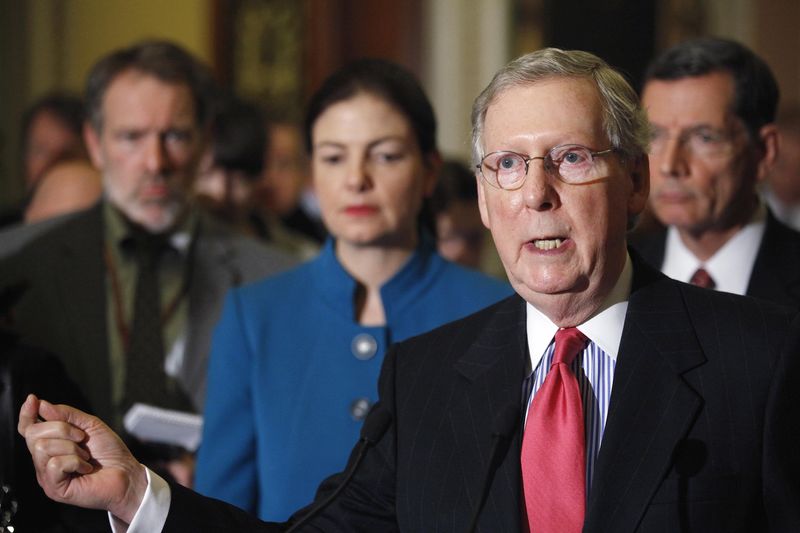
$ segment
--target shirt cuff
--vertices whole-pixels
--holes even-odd
[[[170,487],[164,479],[145,467],[148,484],[143,499],[130,524],[127,524],[112,514],[108,513],[110,525],[113,533],[152,533],[162,531],[166,521],[171,501],[171,494]]]

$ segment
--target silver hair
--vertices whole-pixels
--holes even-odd
[[[484,154],[482,145],[485,116],[489,107],[502,92],[513,87],[522,86],[557,77],[582,78],[591,80],[596,84],[603,107],[604,127],[611,144],[624,158],[632,161],[647,155],[650,133],[649,123],[635,91],[621,74],[595,55],[582,51],[566,51],[555,48],[546,48],[519,57],[497,72],[491,82],[475,100],[472,111],[472,153],[474,164],[479,164]]]

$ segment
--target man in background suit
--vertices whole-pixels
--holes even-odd
[[[626,230],[645,205],[648,191],[647,124],[634,92],[620,75],[590,53],[545,49],[519,58],[498,73],[473,107],[473,142],[482,219],[490,230],[516,295],[478,313],[397,345],[387,356],[379,383],[381,412],[391,415],[387,426],[366,436],[375,443],[343,493],[298,531],[471,531],[473,515],[480,531],[750,531],[766,527],[787,532],[800,526],[799,464],[795,456],[800,414],[789,390],[799,373],[798,334],[787,340],[794,312],[760,301],[702,289],[666,278],[626,249]],[[165,483],[124,453],[112,432],[81,412],[30,398],[21,411],[20,424],[48,494],[57,500],[110,510],[122,531],[188,531],[281,531],[287,524],[263,524],[233,507]],[[341,477],[323,483],[317,501],[328,496]],[[86,458],[91,457],[106,468],[97,470]]]
[[[647,71],[642,100],[653,128],[650,155],[652,186],[650,205],[656,217],[667,229],[634,242],[635,247],[655,266],[672,278],[728,292],[759,297],[800,308],[800,234],[779,221],[767,208],[757,192],[757,187],[768,175],[778,154],[778,132],[774,122],[779,92],[775,79],[766,63],[741,44],[724,39],[704,38],[682,43],[668,50],[654,60]]]
[[[218,223],[194,207],[190,196],[196,168],[206,140],[210,74],[192,55],[172,43],[153,40],[115,51],[98,61],[88,76],[86,95],[88,117],[84,135],[93,163],[102,173],[104,196],[100,203],[45,230],[0,265],[4,280],[25,279],[30,287],[15,309],[16,327],[25,341],[60,355],[70,376],[79,384],[94,412],[118,429],[125,411],[135,402],[199,413],[203,405],[210,338],[228,289],[289,267],[294,261]],[[150,299],[141,298],[142,275],[149,275]],[[139,260],[152,250],[148,265]]]

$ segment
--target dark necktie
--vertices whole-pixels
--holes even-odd
[[[693,274],[690,280],[690,283],[701,287],[710,289],[714,289],[716,285],[715,281],[713,279],[707,271],[701,267]]]
[[[176,389],[176,384],[170,381],[164,370],[165,355],[163,335],[162,313],[159,282],[159,264],[168,247],[166,239],[160,236],[138,234],[134,239],[137,269],[137,278],[134,299],[133,315],[130,329],[126,361],[124,409],[129,408],[133,403],[138,402],[176,409],[184,409],[188,407],[184,394]]]
[[[537,533],[576,533],[581,531],[584,523],[586,494],[585,459],[585,433],[582,400],[576,377],[570,368],[570,364],[586,345],[588,339],[574,327],[559,330],[555,336],[555,350],[551,366],[543,384],[531,401],[522,444],[521,462],[525,508],[528,530]]]

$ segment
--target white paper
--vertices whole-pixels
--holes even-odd
[[[129,410],[124,417],[123,421],[125,429],[132,435],[145,442],[150,442],[181,446],[190,452],[195,452],[200,444],[202,429],[202,416],[187,412],[165,409],[146,404],[136,403]]]

